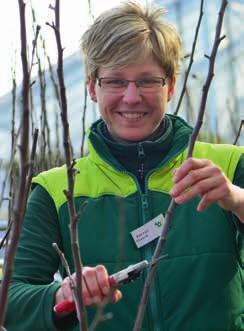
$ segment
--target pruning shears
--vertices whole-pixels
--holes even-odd
[[[143,270],[151,265],[147,260],[144,260],[140,262],[133,265],[128,266],[128,267],[117,272],[109,276],[109,282],[111,286],[119,287],[121,285],[131,282],[140,276],[140,275]],[[71,312],[75,311],[75,303],[66,300],[54,306],[54,311],[58,313],[65,312]]]
[[[109,276],[109,282],[111,286],[118,287],[121,285],[134,281],[135,279],[139,277],[143,270],[153,265],[163,258],[167,257],[167,253],[166,255],[162,255],[149,263],[146,259],[138,263],[131,265],[126,268],[119,271]],[[54,311],[58,313],[65,312],[74,312],[76,308],[75,307],[75,302],[71,302],[66,300],[54,306]]]

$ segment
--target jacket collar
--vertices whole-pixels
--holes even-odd
[[[138,159],[138,153],[139,145],[142,147],[146,156],[149,161],[147,168],[151,169],[163,163],[177,154],[184,149],[187,145],[192,129],[184,120],[177,116],[167,114],[166,117],[167,124],[165,130],[160,135],[148,140],[136,143],[119,143],[114,141],[104,133],[104,123],[101,119],[97,121],[92,125],[88,135],[89,143],[89,150],[91,158],[96,158],[95,162],[98,162],[102,160],[121,171],[131,171],[127,167],[131,164],[135,165],[135,155]],[[99,154],[95,157],[94,153]],[[130,160],[134,161],[131,163]]]

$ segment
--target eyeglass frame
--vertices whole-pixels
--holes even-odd
[[[101,85],[101,83],[103,79],[120,80],[125,82],[125,85],[120,87],[114,87],[114,92],[115,92],[117,88],[119,90],[118,93],[124,91],[128,86],[130,82],[136,83],[135,84],[135,86],[140,89],[141,88],[145,89],[143,91],[145,92],[148,88],[148,92],[152,92],[152,87],[143,87],[139,85],[138,86],[138,81],[146,79],[159,79],[161,80],[161,84],[157,87],[162,87],[166,85],[166,77],[158,77],[152,76],[154,77],[147,77],[141,78],[134,80],[130,80],[122,78],[114,77],[97,77],[96,79],[98,82],[98,86],[101,88],[105,87]]]

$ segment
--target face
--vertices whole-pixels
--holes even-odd
[[[165,85],[160,87],[157,92],[149,93],[142,92],[136,86],[134,82],[130,82],[125,90],[119,93],[112,93],[99,86],[97,82],[89,81],[88,86],[88,90],[90,95],[93,100],[97,101],[100,113],[110,133],[116,140],[134,142],[142,140],[148,137],[157,129],[165,114],[167,103],[173,94],[175,86],[175,77],[170,84],[167,79]],[[113,70],[106,69],[101,67],[98,71],[98,77],[108,77],[131,80],[154,77],[162,77],[166,78],[163,70],[153,58],[149,57],[142,63],[130,65],[121,69]]]

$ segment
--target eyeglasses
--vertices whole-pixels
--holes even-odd
[[[135,83],[136,87],[140,89],[140,91],[144,93],[153,92],[158,92],[166,83],[166,79],[162,77],[154,77],[142,78],[135,80],[130,80],[118,78],[106,77],[99,77],[101,78],[97,78],[98,84],[101,88],[108,92],[115,93],[120,93],[125,91],[128,86],[129,83],[131,82]]]

